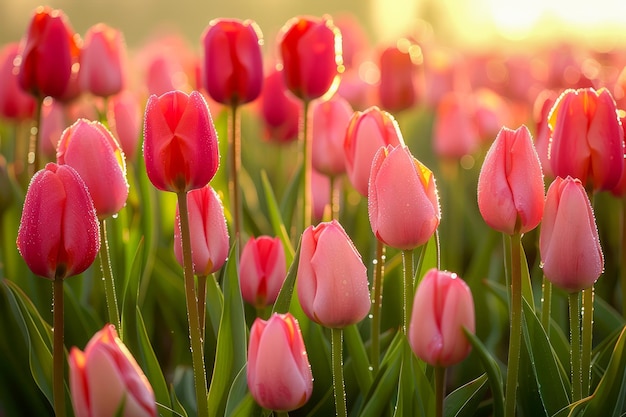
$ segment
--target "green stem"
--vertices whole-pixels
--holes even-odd
[[[594,301],[594,285],[590,286],[592,287],[582,290],[582,345],[581,362],[582,384],[582,394],[585,396],[589,395],[591,380],[591,362],[592,350]]]
[[[332,175],[334,176],[330,176],[330,193],[331,215],[331,219],[335,220],[339,220],[340,204],[340,191],[339,189],[336,176]]]
[[[517,387],[521,346],[522,326],[522,304],[521,271],[521,234],[517,232],[511,236],[510,254],[511,264],[510,303],[510,332],[505,402],[505,416],[510,417],[515,416]]]
[[[443,409],[445,394],[446,367],[437,366],[434,370],[435,374],[435,398],[436,410],[435,417],[443,417]]]
[[[35,172],[39,171],[40,167],[39,146],[41,135],[41,127],[42,109],[44,97],[37,97],[37,101],[35,107],[34,119],[35,123],[31,131],[31,136],[28,153],[29,178],[32,178]]]
[[[550,336],[550,323],[551,315],[552,293],[552,283],[543,276],[542,285],[542,307],[541,322],[544,329],[549,339]]]
[[[376,254],[376,261],[373,278],[372,304],[371,337],[371,356],[370,361],[372,365],[374,376],[377,372],[379,367],[380,345],[380,330],[382,299],[383,272],[385,252],[385,246],[381,241],[377,239]]]
[[[309,136],[308,128],[309,120],[308,112],[309,114],[310,101],[305,100],[303,104],[303,119],[301,136],[302,144],[302,148],[303,172],[301,178],[301,198],[303,203],[302,206],[302,224],[301,231],[302,231],[311,224],[311,219],[312,195],[311,188],[312,152],[312,142]]]
[[[106,224],[106,220],[102,219],[100,222],[100,231],[101,245],[99,254],[105,290],[105,297],[107,306],[109,322],[115,326],[119,334],[122,335],[120,319],[115,288],[115,284],[111,266]]]
[[[344,386],[344,384],[342,350],[343,345],[342,341],[343,337],[343,329],[339,328],[331,328],[332,360],[333,384],[336,408],[336,417],[347,417],[346,396]]]
[[[571,367],[572,403],[582,399],[582,379],[581,356],[581,347],[580,318],[581,310],[580,312],[579,292],[569,294],[570,331],[571,351],[570,361]]]
[[[64,347],[64,308],[63,279],[60,277],[55,277],[53,284],[53,399],[55,416],[65,416],[64,367],[64,360],[65,356]]]
[[[197,297],[195,291],[193,267],[191,253],[191,245],[187,204],[187,192],[179,192],[177,195],[180,217],[180,226],[182,244],[184,277],[185,294],[192,358],[192,362],[198,414],[199,417],[208,417],[207,385],[206,381],[204,360],[198,311]]]
[[[234,224],[234,235],[239,247],[242,248],[242,208],[240,180],[241,164],[241,144],[240,117],[237,104],[231,105],[230,120],[229,137],[230,163],[230,178],[228,183],[231,199],[231,207]]]
[[[408,329],[411,316],[412,304],[414,291],[413,290],[413,279],[414,275],[413,268],[413,250],[402,250],[403,270],[403,330],[405,335],[408,335]]]
[[[284,411],[274,411],[274,415],[277,417],[287,417],[289,416],[288,412]]]
[[[198,304],[197,304],[199,320],[199,324],[201,335],[202,342],[205,338],[205,328],[206,306],[206,287],[207,275],[197,275],[197,298]],[[210,279],[214,279],[212,275]]]

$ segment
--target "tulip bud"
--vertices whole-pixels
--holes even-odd
[[[201,37],[204,48],[203,72],[204,84],[211,98],[220,103],[228,105],[244,104],[257,98],[260,94],[263,78],[263,63],[261,49],[263,41],[261,30],[255,22],[251,20],[242,21],[235,19],[213,19]]]
[[[602,273],[604,261],[592,207],[580,180],[569,177],[564,179],[557,177],[550,186],[547,193],[541,229],[539,246],[544,274],[553,284],[569,292],[576,292],[591,287]]]
[[[370,299],[368,286],[367,271],[357,250],[341,225],[334,220],[327,223],[320,223],[317,227],[309,226],[302,235],[300,255],[297,274],[297,293],[304,312],[312,320],[324,326],[332,328],[342,328],[360,321],[368,314],[370,307]]]
[[[107,119],[112,132],[117,139],[128,161],[133,161],[135,158],[137,147],[141,133],[141,107],[137,95],[129,90],[125,90],[109,98],[108,103]]]
[[[377,238],[389,246],[404,250],[413,249],[426,243],[434,233],[439,224],[441,216],[435,179],[431,171],[416,159],[412,155],[406,146],[399,145],[395,147],[390,146],[379,149],[374,158],[371,171],[368,196],[368,211],[370,223],[373,232]]]
[[[35,106],[35,101],[33,97],[22,90],[18,82],[17,72],[13,62],[18,56],[19,43],[9,43],[0,50],[0,117],[15,120],[22,120],[32,118]]]
[[[170,91],[160,96],[152,95],[149,99],[146,107],[144,121],[144,156],[148,177],[157,189],[179,193],[203,187],[214,177],[219,164],[219,154],[217,136],[207,104],[201,94],[195,91],[188,95],[180,91]]]
[[[263,308],[274,303],[286,277],[286,264],[284,248],[279,237],[261,236],[257,238],[253,237],[248,240],[242,251],[239,264],[241,290],[243,299],[257,308]]]
[[[157,416],[154,392],[148,380],[132,355],[117,335],[114,326],[109,324],[95,334],[89,342],[83,352],[74,346],[71,350],[68,358],[70,373],[70,389],[74,412],[77,417],[119,416],[132,417]]]
[[[316,102],[313,108],[312,119],[312,164],[314,169],[328,176],[336,176],[345,173],[345,159],[343,153],[343,144],[348,124],[353,114],[352,108],[348,102],[340,96],[336,95],[326,101]]]
[[[119,93],[124,87],[125,81],[126,47],[122,31],[100,23],[90,27],[85,35],[84,44],[80,60],[79,82],[83,91],[88,91],[97,96],[106,97]]]
[[[57,163],[71,165],[76,170],[87,185],[99,218],[104,219],[115,214],[124,207],[128,196],[129,186],[126,177],[126,167],[124,155],[119,145],[105,126],[98,122],[93,122],[83,119],[79,119],[64,131],[59,142],[57,150]]]
[[[68,126],[66,114],[66,107],[62,102],[51,97],[47,97],[43,100],[41,108],[40,137],[39,148],[42,153],[48,160],[52,160],[56,159],[57,147],[61,136],[63,132]]]
[[[398,146],[404,143],[398,124],[391,114],[381,110],[377,107],[371,107],[363,112],[354,112],[347,129],[344,144],[344,150],[346,169],[350,181],[355,189],[363,196],[367,196],[369,179],[373,158],[380,147],[389,145]]]
[[[533,117],[535,124],[535,145],[542,167],[544,175],[549,178],[554,178],[550,161],[549,156],[550,136],[551,134],[548,122],[549,114],[558,96],[555,90],[543,90],[538,94],[533,107]]]
[[[418,287],[415,294],[408,336],[411,347],[416,356],[432,366],[448,367],[456,364],[465,359],[471,350],[471,346],[463,331],[464,327],[473,334],[475,330],[475,316],[473,298],[470,290],[466,283],[454,273],[432,269],[426,273]]]
[[[229,252],[229,239],[223,206],[217,194],[209,184],[201,188],[192,190],[186,194],[191,240],[192,259],[194,274],[199,275],[207,275],[220,269],[225,262]],[[174,252],[177,260],[182,267],[183,263],[182,241],[180,231],[180,211],[177,203],[176,210],[176,226],[174,232]]]
[[[446,92],[440,97],[437,107],[433,130],[433,147],[436,155],[443,158],[458,159],[464,156],[473,154],[478,148],[480,139],[477,126],[473,118],[474,112],[473,102],[468,95],[457,92]]]
[[[299,128],[300,102],[296,99],[287,91],[282,71],[274,70],[265,78],[260,101],[260,111],[265,127],[267,139],[279,143],[288,143],[298,138]]]
[[[525,233],[535,228],[541,220],[544,208],[544,186],[541,166],[528,129],[523,125],[515,131],[502,127],[486,156],[478,180],[478,204],[481,215],[487,224],[494,229],[506,234]]]
[[[380,64],[380,73],[379,94],[380,104],[382,108],[393,113],[401,111],[409,108],[416,104],[417,100],[417,92],[415,83],[415,79],[417,75],[417,63],[419,59],[422,59],[421,50],[418,45],[412,45],[410,40],[406,39],[400,39],[395,46],[384,49],[381,53],[379,58]]]
[[[29,268],[37,275],[51,279],[63,278],[79,274],[88,268],[93,262],[100,248],[100,240],[98,220],[91,197],[84,182],[73,168],[67,165],[58,165],[50,162],[44,169],[35,173],[28,188],[26,196],[17,238],[17,247]]]

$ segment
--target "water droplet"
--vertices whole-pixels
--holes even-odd
[[[371,366],[369,366],[368,369],[371,373],[373,371],[373,367]]]
[[[382,255],[381,258],[382,261],[385,261],[386,259],[386,255]]]
[[[373,319],[373,314],[369,314],[368,317],[369,319]]]
[[[544,263],[542,260],[539,265],[539,268],[543,269],[544,265]]]
[[[378,263],[378,261],[379,260],[376,259],[372,260],[372,264],[375,265],[379,264]]]

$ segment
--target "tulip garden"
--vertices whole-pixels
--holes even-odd
[[[366,46],[358,22],[346,16],[295,16],[277,33],[265,33],[253,20],[211,19],[193,47],[171,34],[135,49],[127,47],[122,31],[96,20],[85,34],[76,33],[64,11],[38,7],[22,38],[0,47],[0,417],[19,416],[429,416],[622,416],[626,411],[626,175],[623,119],[626,115],[626,49],[600,53],[568,43],[525,52],[454,53],[438,44],[437,35],[420,29],[390,45]]]

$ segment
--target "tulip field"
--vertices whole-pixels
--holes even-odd
[[[253,19],[213,18],[191,46],[176,32],[154,38],[140,47],[128,47],[122,31],[98,20],[84,33],[76,33],[65,11],[42,6],[34,10],[23,37],[0,46],[0,417],[32,416],[349,417],[531,417],[623,416],[626,412],[626,47],[600,51],[567,43],[520,51],[451,51],[431,32],[418,30],[389,44],[368,45],[358,21],[345,17],[295,15],[276,33],[265,33]]]

